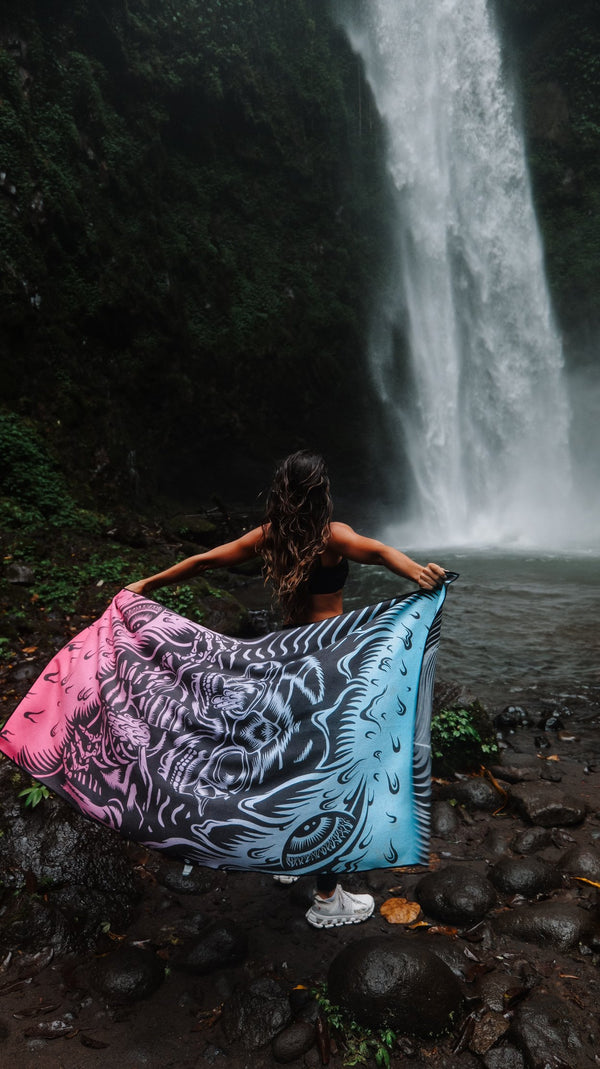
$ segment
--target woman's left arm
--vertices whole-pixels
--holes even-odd
[[[432,590],[439,586],[445,575],[445,569],[438,564],[432,563],[421,565],[397,549],[377,540],[360,535],[347,524],[334,522],[331,525],[331,535],[328,546],[350,560],[365,564],[373,564],[385,567],[392,572],[417,583],[422,589]]]
[[[184,581],[198,575],[211,568],[228,567],[248,561],[259,555],[264,539],[264,529],[260,527],[254,529],[237,539],[208,551],[188,558],[159,573],[128,585],[126,589],[138,594],[147,595],[153,590],[163,586]]]

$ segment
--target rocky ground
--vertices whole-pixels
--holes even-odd
[[[34,810],[25,810],[16,790],[18,773],[8,761],[0,762],[0,882],[4,884],[0,921],[0,1048],[2,1064],[20,1069],[80,1069],[118,1065],[125,1069],[200,1069],[207,1066],[260,1069],[286,1062],[294,1067],[343,1066],[360,1056],[391,1065],[499,1069],[581,1069],[598,1064],[600,825],[597,785],[600,774],[600,704],[573,698],[567,711],[549,695],[537,696],[527,711],[504,724],[501,756],[484,775],[435,783],[430,869],[390,869],[357,874],[344,883],[350,889],[369,889],[376,899],[375,917],[363,925],[323,931],[312,930],[303,918],[310,899],[310,879],[285,888],[266,876],[195,869],[186,877],[180,864],[121,841],[107,831],[86,822],[57,799],[44,799]],[[357,1028],[341,1033],[314,1000],[311,990],[329,980],[329,1001],[344,1003]],[[367,1036],[365,1025],[389,1018],[393,1031],[381,1040]],[[417,905],[398,909],[389,900],[402,898]]]

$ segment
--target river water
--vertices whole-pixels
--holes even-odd
[[[454,549],[406,550],[418,560],[435,560],[460,573],[460,579],[448,589],[438,665],[438,680],[459,683],[493,708],[512,703],[520,704],[536,694],[561,696],[568,706],[567,695],[598,697],[600,682],[600,557],[589,553],[570,556],[546,553],[509,553]],[[344,606],[348,609],[394,596],[404,584],[384,569],[353,565]]]

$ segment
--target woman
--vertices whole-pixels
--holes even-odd
[[[127,589],[144,596],[165,585],[185,581],[211,568],[234,566],[259,556],[263,557],[265,579],[271,582],[283,610],[285,627],[315,623],[343,613],[343,589],[348,573],[348,561],[384,566],[393,573],[416,582],[423,590],[434,590],[445,577],[445,569],[434,563],[420,565],[395,548],[358,534],[347,524],[332,521],[332,502],[326,465],[321,457],[304,450],[288,456],[276,470],[269,497],[265,522],[236,540],[189,558],[155,575],[130,585]],[[306,914],[308,922],[315,927],[332,927],[366,920],[373,913],[374,903],[371,895],[353,895],[343,890],[334,876],[326,873],[319,876],[313,904]],[[282,877],[285,883],[294,877]]]

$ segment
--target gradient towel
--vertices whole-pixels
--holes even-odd
[[[434,672],[445,587],[433,593],[419,592],[327,620],[244,641],[213,632],[139,595],[121,590],[102,616],[56,655],[0,732],[0,749],[31,775],[57,792],[89,817],[135,840],[205,866],[273,872],[345,871],[428,862],[430,774],[429,731]]]

